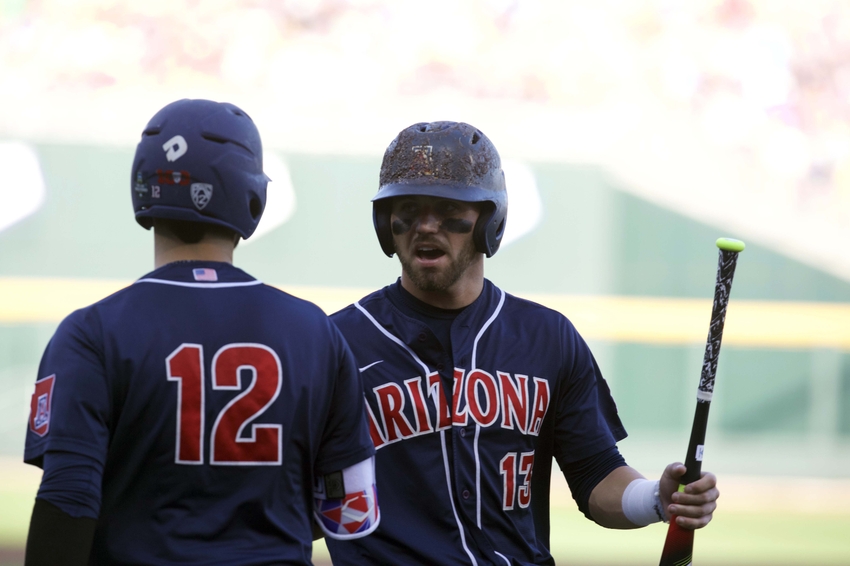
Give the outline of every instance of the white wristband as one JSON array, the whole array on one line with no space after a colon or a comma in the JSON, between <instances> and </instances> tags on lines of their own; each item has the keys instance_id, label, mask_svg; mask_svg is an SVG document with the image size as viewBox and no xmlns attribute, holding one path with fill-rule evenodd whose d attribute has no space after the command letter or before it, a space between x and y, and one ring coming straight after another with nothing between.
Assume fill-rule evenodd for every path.
<instances>
[{"instance_id":1,"label":"white wristband","mask_svg":"<svg viewBox=\"0 0 850 566\"><path fill-rule=\"evenodd\" d=\"M638 526L644 526L661 521L668 522L660 499L659 480L635 479L625 489L622 500L623 513L629 521Z\"/></svg>"}]
</instances>

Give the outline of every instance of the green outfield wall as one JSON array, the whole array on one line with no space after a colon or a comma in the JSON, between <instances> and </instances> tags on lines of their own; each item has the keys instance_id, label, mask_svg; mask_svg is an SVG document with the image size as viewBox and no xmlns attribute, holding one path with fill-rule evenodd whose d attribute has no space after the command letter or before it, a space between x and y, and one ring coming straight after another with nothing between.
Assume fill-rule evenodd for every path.
<instances>
[{"instance_id":1,"label":"green outfield wall","mask_svg":"<svg viewBox=\"0 0 850 566\"><path fill-rule=\"evenodd\" d=\"M485 262L486 275L511 294L525 294L711 300L718 254L713 242L722 235L747 240L747 234L728 233L637 198L599 167L562 163L529 163L544 208L538 226ZM0 233L0 289L7 280L56 278L57 282L77 280L129 282L153 268L152 234L134 224L130 199L131 148L36 145L47 190L46 202L37 212ZM722 351L710 433L744 453L748 442L768 440L779 449L819 450L809 463L795 463L793 473L825 473L818 465L850 444L850 355L845 343L790 343L768 337L754 345L732 341ZM283 287L377 288L394 280L399 272L397 261L383 256L372 229L370 200L376 189L380 158L278 154L289 170L297 204L292 218L273 231L236 249L236 263L263 281ZM622 417L636 443L658 437L677 442L687 435L704 346L699 340L614 340L601 335L588 339L615 394ZM789 303L850 304L850 284L749 241L735 278L730 314L738 301L763 302L780 311ZM0 314L0 455L21 453L32 382L36 379L39 358L59 319L13 320ZM18 297L0 297L0 310L14 304ZM616 323L617 311L608 310L603 314Z\"/></svg>"}]
</instances>

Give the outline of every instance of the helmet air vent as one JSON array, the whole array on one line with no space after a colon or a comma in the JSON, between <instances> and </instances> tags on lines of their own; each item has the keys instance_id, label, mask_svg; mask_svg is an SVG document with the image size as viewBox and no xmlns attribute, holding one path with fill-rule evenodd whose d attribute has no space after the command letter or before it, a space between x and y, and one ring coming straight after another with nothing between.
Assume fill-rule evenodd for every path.
<instances>
[{"instance_id":1,"label":"helmet air vent","mask_svg":"<svg viewBox=\"0 0 850 566\"><path fill-rule=\"evenodd\" d=\"M222 137L207 133L202 134L202 138L216 143L223 144L228 143L226 142L230 141Z\"/></svg>"}]
</instances>

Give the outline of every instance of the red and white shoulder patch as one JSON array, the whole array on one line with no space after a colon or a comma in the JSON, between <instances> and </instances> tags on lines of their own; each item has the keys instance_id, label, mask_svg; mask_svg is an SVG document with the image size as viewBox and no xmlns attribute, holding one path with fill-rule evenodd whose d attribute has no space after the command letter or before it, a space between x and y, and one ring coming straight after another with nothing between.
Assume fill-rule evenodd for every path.
<instances>
[{"instance_id":1,"label":"red and white shoulder patch","mask_svg":"<svg viewBox=\"0 0 850 566\"><path fill-rule=\"evenodd\" d=\"M29 424L30 430L39 436L43 437L48 433L51 413L52 395L55 378L55 374L36 381L35 388L31 401L31 408Z\"/></svg>"}]
</instances>

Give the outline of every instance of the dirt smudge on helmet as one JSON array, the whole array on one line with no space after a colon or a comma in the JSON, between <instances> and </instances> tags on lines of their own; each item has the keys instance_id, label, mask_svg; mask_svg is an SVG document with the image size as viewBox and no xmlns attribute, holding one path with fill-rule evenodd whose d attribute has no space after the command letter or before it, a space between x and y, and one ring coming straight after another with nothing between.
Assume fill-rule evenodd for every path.
<instances>
[{"instance_id":1,"label":"dirt smudge on helmet","mask_svg":"<svg viewBox=\"0 0 850 566\"><path fill-rule=\"evenodd\" d=\"M382 251L390 258L395 252L393 238L396 228L391 223L389 201L395 197L420 195L482 204L481 215L472 228L473 241L476 249L490 258L498 250L504 231L507 213L507 192L499 154L491 140L471 124L460 122L439 121L428 123L417 123L402 130L385 150L380 171L378 192L373 199L373 221ZM466 226L454 225L451 230L465 230Z\"/></svg>"}]
</instances>

